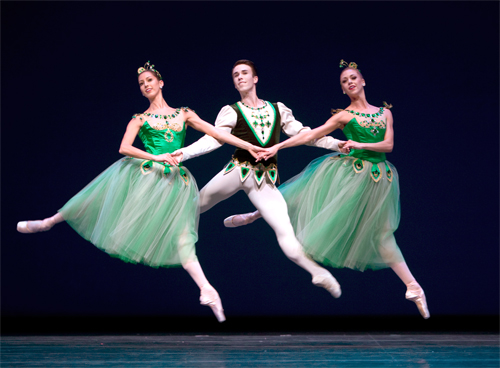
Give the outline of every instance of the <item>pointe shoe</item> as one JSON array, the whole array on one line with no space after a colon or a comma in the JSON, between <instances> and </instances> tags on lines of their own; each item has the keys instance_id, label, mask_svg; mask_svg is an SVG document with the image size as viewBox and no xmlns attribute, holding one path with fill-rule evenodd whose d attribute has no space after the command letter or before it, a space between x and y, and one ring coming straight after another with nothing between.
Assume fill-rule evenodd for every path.
<instances>
[{"instance_id":1,"label":"pointe shoe","mask_svg":"<svg viewBox=\"0 0 500 368\"><path fill-rule=\"evenodd\" d=\"M50 218L47 219L32 221L24 221L18 222L17 227L17 231L23 233L28 233L28 234L51 230L50 229L55 225L54 221Z\"/></svg>"},{"instance_id":2,"label":"pointe shoe","mask_svg":"<svg viewBox=\"0 0 500 368\"><path fill-rule=\"evenodd\" d=\"M215 316L220 324L226 320L224 312L220 298L217 292L213 287L209 286L204 286L201 288L200 303L202 305L209 306L212 310Z\"/></svg>"},{"instance_id":3,"label":"pointe shoe","mask_svg":"<svg viewBox=\"0 0 500 368\"><path fill-rule=\"evenodd\" d=\"M334 298L339 298L342 294L340 285L337 281L331 274L326 274L328 275L319 275L315 276L312 280L312 283L316 286L325 288Z\"/></svg>"},{"instance_id":4,"label":"pointe shoe","mask_svg":"<svg viewBox=\"0 0 500 368\"><path fill-rule=\"evenodd\" d=\"M246 225L253 222L251 219L252 213L249 213L245 214L234 215L227 217L224 221L224 226L229 228L233 228L241 226Z\"/></svg>"},{"instance_id":5,"label":"pointe shoe","mask_svg":"<svg viewBox=\"0 0 500 368\"><path fill-rule=\"evenodd\" d=\"M32 231L28 226L28 222L30 221L20 221L22 222L18 222L17 227L17 231L23 233L34 233L34 231Z\"/></svg>"},{"instance_id":6,"label":"pointe shoe","mask_svg":"<svg viewBox=\"0 0 500 368\"><path fill-rule=\"evenodd\" d=\"M405 295L406 299L412 301L416 304L418 309L420 313L424 319L429 319L430 315L427 304L425 294L423 290L419 284L415 280L407 285L407 290Z\"/></svg>"}]
</instances>

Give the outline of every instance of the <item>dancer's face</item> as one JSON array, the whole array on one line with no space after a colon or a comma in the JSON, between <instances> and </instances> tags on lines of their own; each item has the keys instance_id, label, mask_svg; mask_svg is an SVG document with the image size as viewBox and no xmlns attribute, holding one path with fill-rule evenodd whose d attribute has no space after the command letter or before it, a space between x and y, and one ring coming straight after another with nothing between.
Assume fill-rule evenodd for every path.
<instances>
[{"instance_id":1,"label":"dancer's face","mask_svg":"<svg viewBox=\"0 0 500 368\"><path fill-rule=\"evenodd\" d=\"M248 65L244 64L240 64L233 68L232 72L233 80L235 87L239 92L245 92L250 90L255 87L255 85L258 81L258 77L253 75L252 68Z\"/></svg>"},{"instance_id":2,"label":"dancer's face","mask_svg":"<svg viewBox=\"0 0 500 368\"><path fill-rule=\"evenodd\" d=\"M364 80L359 73L354 69L346 69L341 73L340 80L341 86L343 91L348 95L354 95L359 94L363 90L363 86Z\"/></svg>"},{"instance_id":3,"label":"dancer's face","mask_svg":"<svg viewBox=\"0 0 500 368\"><path fill-rule=\"evenodd\" d=\"M140 74L138 78L140 89L143 95L149 99L154 98L161 90L161 88L164 84L164 82L159 80L152 72L147 71Z\"/></svg>"}]
</instances>

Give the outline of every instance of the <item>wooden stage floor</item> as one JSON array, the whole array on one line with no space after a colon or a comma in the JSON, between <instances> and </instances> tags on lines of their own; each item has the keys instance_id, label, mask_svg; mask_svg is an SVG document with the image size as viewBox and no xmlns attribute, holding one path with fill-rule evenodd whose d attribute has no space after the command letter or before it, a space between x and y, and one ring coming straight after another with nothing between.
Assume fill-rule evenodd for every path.
<instances>
[{"instance_id":1,"label":"wooden stage floor","mask_svg":"<svg viewBox=\"0 0 500 368\"><path fill-rule=\"evenodd\" d=\"M132 335L72 335L2 336L1 367L368 367L499 367L499 334L485 333L464 334L368 333L344 333L288 334L268 333L264 334L220 334L198 335L193 334L155 335L140 334Z\"/></svg>"}]
</instances>

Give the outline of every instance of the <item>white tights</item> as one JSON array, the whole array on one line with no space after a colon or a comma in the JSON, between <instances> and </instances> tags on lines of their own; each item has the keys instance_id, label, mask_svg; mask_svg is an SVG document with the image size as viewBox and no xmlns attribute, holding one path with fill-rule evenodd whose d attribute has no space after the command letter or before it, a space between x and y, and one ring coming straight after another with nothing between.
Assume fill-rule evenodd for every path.
<instances>
[{"instance_id":1,"label":"white tights","mask_svg":"<svg viewBox=\"0 0 500 368\"><path fill-rule=\"evenodd\" d=\"M403 282L406 285L416 281L414 277L408 267L405 261L395 263L391 262L392 254L383 254L382 252L383 257L387 260L387 263L396 274ZM253 222L263 216L258 208L257 211L250 213L239 215L244 217L241 220L241 224L248 224ZM234 222L237 223L238 219L235 219Z\"/></svg>"},{"instance_id":2,"label":"white tights","mask_svg":"<svg viewBox=\"0 0 500 368\"><path fill-rule=\"evenodd\" d=\"M276 234L279 245L288 258L314 276L330 274L327 270L321 267L316 263L305 255L299 242L296 238L291 224L289 218L286 203L282 195L276 187L270 183L269 179L266 177L259 187L253 177L253 172L242 184L239 174L239 169L235 168L234 170L224 175L224 170L218 173L200 192L200 209L201 213L205 212L218 203L228 198L241 190L245 192L254 206L258 209L265 221L269 224Z\"/></svg>"},{"instance_id":3,"label":"white tights","mask_svg":"<svg viewBox=\"0 0 500 368\"><path fill-rule=\"evenodd\" d=\"M200 289L200 290L204 287L207 289L213 289L206 277L201 267L200 263L196 260L188 260L183 262L182 266L189 274L195 282ZM53 216L43 220L29 221L29 228L32 232L47 231L51 229L55 225L61 222L65 221L61 214L58 213Z\"/></svg>"}]
</instances>

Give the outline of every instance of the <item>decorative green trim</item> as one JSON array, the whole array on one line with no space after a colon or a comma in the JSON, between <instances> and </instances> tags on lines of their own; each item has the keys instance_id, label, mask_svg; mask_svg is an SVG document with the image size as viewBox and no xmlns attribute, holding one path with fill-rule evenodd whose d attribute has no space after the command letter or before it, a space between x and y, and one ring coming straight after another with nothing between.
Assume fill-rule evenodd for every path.
<instances>
[{"instance_id":1,"label":"decorative green trim","mask_svg":"<svg viewBox=\"0 0 500 368\"><path fill-rule=\"evenodd\" d=\"M364 169L364 161L360 159L356 159L358 160L353 161L353 168L356 174L357 173L361 173Z\"/></svg>"},{"instance_id":2,"label":"decorative green trim","mask_svg":"<svg viewBox=\"0 0 500 368\"><path fill-rule=\"evenodd\" d=\"M379 168L378 164L373 164L372 167L371 172L370 174L372 178L375 182L379 182L382 176L381 174L380 167Z\"/></svg>"},{"instance_id":3,"label":"decorative green trim","mask_svg":"<svg viewBox=\"0 0 500 368\"><path fill-rule=\"evenodd\" d=\"M275 185L275 184L277 180L277 169L268 169L267 172L267 174L272 183Z\"/></svg>"},{"instance_id":4,"label":"decorative green trim","mask_svg":"<svg viewBox=\"0 0 500 368\"><path fill-rule=\"evenodd\" d=\"M266 146L269 141L273 135L272 133L274 130L275 125L276 121L276 115L277 117L276 111L273 105L269 102L265 101L272 109L274 113L274 117L272 125L270 129L270 133L266 141L264 142L263 142L253 126L249 121L247 118L240 105L241 101L237 101L236 105L241 113L248 126L250 127L252 132L257 139L261 146Z\"/></svg>"},{"instance_id":5,"label":"decorative green trim","mask_svg":"<svg viewBox=\"0 0 500 368\"><path fill-rule=\"evenodd\" d=\"M260 186L260 185L263 181L265 177L265 171L263 170L258 169L254 169L254 171L255 179L258 185Z\"/></svg>"},{"instance_id":6,"label":"decorative green trim","mask_svg":"<svg viewBox=\"0 0 500 368\"><path fill-rule=\"evenodd\" d=\"M242 183L247 179L251 172L251 169L247 167L243 166L240 166L240 179Z\"/></svg>"},{"instance_id":7,"label":"decorative green trim","mask_svg":"<svg viewBox=\"0 0 500 368\"><path fill-rule=\"evenodd\" d=\"M226 174L232 171L236 166L234 162L232 161L230 161L226 167L224 173L225 174Z\"/></svg>"},{"instance_id":8,"label":"decorative green trim","mask_svg":"<svg viewBox=\"0 0 500 368\"><path fill-rule=\"evenodd\" d=\"M386 171L386 175L389 182L392 182L393 176L392 171L389 167L386 161L385 163Z\"/></svg>"}]
</instances>

